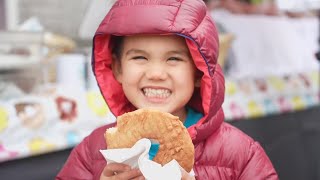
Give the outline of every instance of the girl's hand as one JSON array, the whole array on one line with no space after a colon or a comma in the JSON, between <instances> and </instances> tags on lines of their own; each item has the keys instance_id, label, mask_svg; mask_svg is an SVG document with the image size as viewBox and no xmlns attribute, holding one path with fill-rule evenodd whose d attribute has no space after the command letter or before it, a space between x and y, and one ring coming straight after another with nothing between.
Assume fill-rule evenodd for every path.
<instances>
[{"instance_id":1,"label":"girl's hand","mask_svg":"<svg viewBox=\"0 0 320 180\"><path fill-rule=\"evenodd\" d=\"M195 178L196 177L192 176L182 168L180 167L181 172L182 176L181 180L195 180Z\"/></svg>"},{"instance_id":2,"label":"girl's hand","mask_svg":"<svg viewBox=\"0 0 320 180\"><path fill-rule=\"evenodd\" d=\"M131 179L136 180L144 180L144 178L142 174L139 169L131 169L131 167L125 164L119 163L113 163L105 166L105 167L101 174L100 179L101 180L127 180Z\"/></svg>"}]
</instances>

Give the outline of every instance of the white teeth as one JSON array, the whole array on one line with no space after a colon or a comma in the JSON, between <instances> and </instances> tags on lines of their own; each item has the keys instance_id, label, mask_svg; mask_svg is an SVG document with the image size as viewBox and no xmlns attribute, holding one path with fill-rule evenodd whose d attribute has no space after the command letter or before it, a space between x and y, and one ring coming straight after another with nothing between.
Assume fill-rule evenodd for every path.
<instances>
[{"instance_id":1,"label":"white teeth","mask_svg":"<svg viewBox=\"0 0 320 180\"><path fill-rule=\"evenodd\" d=\"M165 89L156 89L148 88L144 88L143 91L145 95L145 96L150 97L165 98L169 96L170 96L171 92L169 90Z\"/></svg>"}]
</instances>

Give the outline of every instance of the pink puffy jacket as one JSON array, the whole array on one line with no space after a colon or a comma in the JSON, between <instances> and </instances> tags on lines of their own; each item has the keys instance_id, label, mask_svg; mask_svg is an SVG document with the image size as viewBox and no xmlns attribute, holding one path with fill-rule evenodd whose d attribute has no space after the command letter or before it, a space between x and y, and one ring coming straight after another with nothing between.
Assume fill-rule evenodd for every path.
<instances>
[{"instance_id":1,"label":"pink puffy jacket","mask_svg":"<svg viewBox=\"0 0 320 180\"><path fill-rule=\"evenodd\" d=\"M203 72L200 89L195 89L194 95L188 105L205 115L197 124L187 128L195 146L195 159L194 170L197 179L210 180L220 179L225 180L237 179L246 180L279 179L272 164L260 145L238 129L224 122L224 115L221 107L224 100L224 79L221 68L217 63L218 51L218 34L214 24L206 9L205 4L200 0L121 0L116 2L98 28L94 37L92 63L94 72L101 91L112 113L117 116L135 109L127 100L120 85L114 78L111 68L110 36L115 35L121 36L139 34L174 34L185 37L188 47L198 69ZM114 124L97 129L74 148L63 168L57 176L57 179L98 179L106 163L99 150L108 148L103 135L106 129Z\"/></svg>"}]
</instances>

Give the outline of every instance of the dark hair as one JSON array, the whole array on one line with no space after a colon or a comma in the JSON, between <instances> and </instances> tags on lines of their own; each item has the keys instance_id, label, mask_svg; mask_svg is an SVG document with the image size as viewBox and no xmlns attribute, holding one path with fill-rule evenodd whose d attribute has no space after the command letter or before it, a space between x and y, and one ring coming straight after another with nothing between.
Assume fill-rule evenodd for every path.
<instances>
[{"instance_id":1,"label":"dark hair","mask_svg":"<svg viewBox=\"0 0 320 180\"><path fill-rule=\"evenodd\" d=\"M121 59L121 57L123 49L123 40L124 40L123 36L111 36L111 41L110 39L111 47L111 51L112 55L115 55L117 59Z\"/></svg>"}]
</instances>

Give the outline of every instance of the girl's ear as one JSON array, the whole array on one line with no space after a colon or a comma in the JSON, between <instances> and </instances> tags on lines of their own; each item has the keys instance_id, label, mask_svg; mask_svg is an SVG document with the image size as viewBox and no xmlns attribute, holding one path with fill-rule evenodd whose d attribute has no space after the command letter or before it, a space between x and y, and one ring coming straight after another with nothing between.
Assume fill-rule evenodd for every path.
<instances>
[{"instance_id":1,"label":"girl's ear","mask_svg":"<svg viewBox=\"0 0 320 180\"><path fill-rule=\"evenodd\" d=\"M197 70L195 74L195 82L194 86L196 87L200 87L201 85L201 81L203 74L200 70Z\"/></svg>"},{"instance_id":2,"label":"girl's ear","mask_svg":"<svg viewBox=\"0 0 320 180\"><path fill-rule=\"evenodd\" d=\"M197 78L196 77L194 86L200 88L201 78Z\"/></svg>"},{"instance_id":3,"label":"girl's ear","mask_svg":"<svg viewBox=\"0 0 320 180\"><path fill-rule=\"evenodd\" d=\"M122 74L121 67L121 63L120 59L117 58L116 55L113 54L112 57L112 71L115 78L121 85L122 81Z\"/></svg>"}]
</instances>

